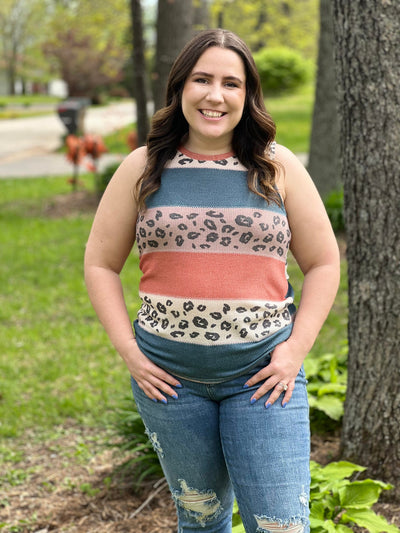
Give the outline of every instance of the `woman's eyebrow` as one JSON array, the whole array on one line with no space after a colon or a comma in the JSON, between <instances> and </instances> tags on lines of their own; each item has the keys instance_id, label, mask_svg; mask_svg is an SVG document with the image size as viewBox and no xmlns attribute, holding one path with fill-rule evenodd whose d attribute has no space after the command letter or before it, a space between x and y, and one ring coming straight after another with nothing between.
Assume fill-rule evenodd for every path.
<instances>
[{"instance_id":1,"label":"woman's eyebrow","mask_svg":"<svg viewBox=\"0 0 400 533\"><path fill-rule=\"evenodd\" d=\"M215 75L202 71L194 71L196 72L192 72L191 76L193 77L200 76L211 78L215 77L213 76ZM236 76L230 75L228 75L223 77L224 80L232 80L242 84L243 82L244 81L240 78Z\"/></svg>"}]
</instances>

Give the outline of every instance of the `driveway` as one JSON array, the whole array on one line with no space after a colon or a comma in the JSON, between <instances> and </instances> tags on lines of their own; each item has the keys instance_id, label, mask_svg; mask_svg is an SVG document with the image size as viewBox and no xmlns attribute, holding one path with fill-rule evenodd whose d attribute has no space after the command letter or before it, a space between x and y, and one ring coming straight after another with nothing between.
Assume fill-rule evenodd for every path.
<instances>
[{"instance_id":1,"label":"driveway","mask_svg":"<svg viewBox=\"0 0 400 533\"><path fill-rule=\"evenodd\" d=\"M65 155L52 153L61 145L62 137L66 132L65 127L58 116L56 110L53 115L7 120L0 120L0 177L12 177L35 176L49 174L63 174L71 171L71 166L66 160ZM107 134L136 120L136 112L134 102L128 103L124 102L102 107L91 107L86 112L84 125L86 133L93 133L103 135ZM99 160L108 163L117 158L109 153Z\"/></svg>"}]
</instances>

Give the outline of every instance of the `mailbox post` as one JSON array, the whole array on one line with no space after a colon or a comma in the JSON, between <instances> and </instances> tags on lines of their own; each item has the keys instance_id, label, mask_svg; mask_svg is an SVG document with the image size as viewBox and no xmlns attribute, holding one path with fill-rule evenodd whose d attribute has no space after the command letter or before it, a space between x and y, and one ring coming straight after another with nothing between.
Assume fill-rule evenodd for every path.
<instances>
[{"instance_id":1,"label":"mailbox post","mask_svg":"<svg viewBox=\"0 0 400 533\"><path fill-rule=\"evenodd\" d=\"M57 107L57 111L60 118L67 130L68 134L77 135L82 135L84 132L84 120L86 109L90 104L90 100L85 98L71 98L60 103Z\"/></svg>"}]
</instances>

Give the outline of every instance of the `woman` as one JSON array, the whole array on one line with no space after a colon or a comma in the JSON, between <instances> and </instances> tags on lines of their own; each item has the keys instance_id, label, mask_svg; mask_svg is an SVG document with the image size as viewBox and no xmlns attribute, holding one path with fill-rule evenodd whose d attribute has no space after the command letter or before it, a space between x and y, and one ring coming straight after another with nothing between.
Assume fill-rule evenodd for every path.
<instances>
[{"instance_id":1,"label":"woman","mask_svg":"<svg viewBox=\"0 0 400 533\"><path fill-rule=\"evenodd\" d=\"M99 206L88 242L85 260L86 281L91 301L112 342L129 369L136 404L161 463L177 508L180 533L199 531L230 533L233 500L235 495L247 533L275 531L285 529L293 533L309 532L309 425L305 375L302 365L329 311L337 291L339 276L339 256L335 238L321 200L306 170L289 150L274 143L275 127L264 106L258 73L248 48L235 34L219 29L199 33L183 50L172 68L168 83L165 107L155 115L147 145L131 153L117 170ZM134 326L134 335L126 307L119 275L136 239L142 274L139 291L143 303ZM286 257L289 246L305 277L298 311L293 306L293 292L286 275Z\"/></svg>"}]
</instances>

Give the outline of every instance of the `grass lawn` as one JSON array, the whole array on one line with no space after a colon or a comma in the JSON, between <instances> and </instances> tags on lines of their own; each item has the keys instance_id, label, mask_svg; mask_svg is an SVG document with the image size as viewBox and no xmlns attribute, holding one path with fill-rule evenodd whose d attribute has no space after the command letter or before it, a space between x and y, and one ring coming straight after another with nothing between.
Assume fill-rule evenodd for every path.
<instances>
[{"instance_id":1,"label":"grass lawn","mask_svg":"<svg viewBox=\"0 0 400 533\"><path fill-rule=\"evenodd\" d=\"M92 213L62 218L49 218L42 214L43 208L54 195L69 194L70 188L64 177L63 178L2 180L0 184L2 192L0 199L0 236L2 255L0 266L0 282L2 289L0 297L0 437L20 436L26 428L48 429L70 417L87 424L102 423L120 396L129 392L129 379L124 367L110 346L89 303L83 281L82 264L85 244L91 225ZM128 304L133 315L138 304L136 289L138 281L137 256L132 254L124 273ZM91 184L91 177L85 181Z\"/></svg>"},{"instance_id":2,"label":"grass lawn","mask_svg":"<svg viewBox=\"0 0 400 533\"><path fill-rule=\"evenodd\" d=\"M129 379L124 365L110 345L90 305L84 284L82 266L85 243L90 229L93 213L83 213L60 218L45 216L44 207L54 201L54 196L71 194L66 178L54 178L1 180L0 211L0 236L2 255L0 266L0 282L2 289L0 296L0 439L21 436L27 428L40 434L70 419L93 426L106 424L108 418L121 398L129 394ZM346 313L346 281L344 276L336 304L315 346L317 352L334 351L339 348L345 337ZM133 318L139 305L137 290L139 278L138 257L133 251L123 272L123 281L129 310ZM290 272L293 286L300 287L302 275L291 261ZM89 190L92 185L92 176L83 176Z\"/></svg>"},{"instance_id":3,"label":"grass lawn","mask_svg":"<svg viewBox=\"0 0 400 533\"><path fill-rule=\"evenodd\" d=\"M286 146L295 153L305 153L309 151L309 140L311 132L311 125L314 96L314 86L311 83L292 94L287 94L282 96L266 97L266 106L275 121L277 129L277 142Z\"/></svg>"}]
</instances>

